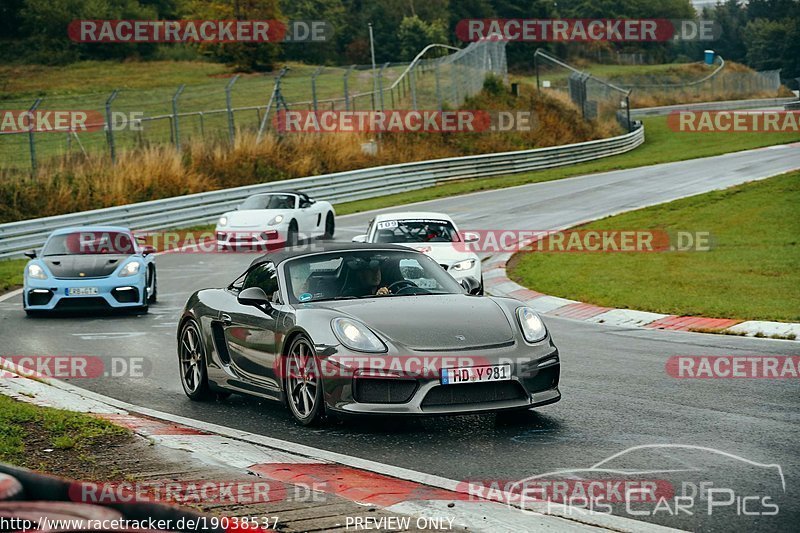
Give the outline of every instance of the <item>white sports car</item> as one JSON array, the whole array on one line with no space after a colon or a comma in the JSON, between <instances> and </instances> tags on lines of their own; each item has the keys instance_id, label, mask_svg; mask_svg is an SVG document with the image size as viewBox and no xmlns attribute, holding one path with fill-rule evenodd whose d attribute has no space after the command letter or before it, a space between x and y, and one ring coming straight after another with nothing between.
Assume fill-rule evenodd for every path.
<instances>
[{"instance_id":1,"label":"white sports car","mask_svg":"<svg viewBox=\"0 0 800 533\"><path fill-rule=\"evenodd\" d=\"M483 294L482 264L479 257L469 249L468 243L477 241L479 237L471 233L460 234L454 222L447 214L430 212L402 212L377 215L369 224L366 234L354 237L353 242L386 243L396 243L420 251L434 259L438 263L453 277L459 282L466 278L472 278L480 283L480 294Z\"/></svg>"},{"instance_id":2,"label":"white sports car","mask_svg":"<svg viewBox=\"0 0 800 533\"><path fill-rule=\"evenodd\" d=\"M295 191L279 192L256 194L249 197L233 211L224 213L218 221L215 231L218 249L246 247L267 247L271 245L293 245L302 240L318 237L329 239L333 237L335 228L335 210L329 202L314 200L304 193Z\"/></svg>"}]
</instances>

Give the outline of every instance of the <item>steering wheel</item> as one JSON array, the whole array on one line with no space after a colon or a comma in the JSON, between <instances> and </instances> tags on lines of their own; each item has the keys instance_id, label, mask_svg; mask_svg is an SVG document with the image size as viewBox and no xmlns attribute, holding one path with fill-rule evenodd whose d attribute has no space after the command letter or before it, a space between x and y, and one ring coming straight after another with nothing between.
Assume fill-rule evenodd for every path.
<instances>
[{"instance_id":1,"label":"steering wheel","mask_svg":"<svg viewBox=\"0 0 800 533\"><path fill-rule=\"evenodd\" d=\"M427 292L431 292L426 289L420 287L413 282L409 280L405 279L401 279L391 284L387 287L392 294L401 294L404 290L413 289L423 290ZM397 286L402 284L406 284L395 292L393 289L396 285Z\"/></svg>"}]
</instances>

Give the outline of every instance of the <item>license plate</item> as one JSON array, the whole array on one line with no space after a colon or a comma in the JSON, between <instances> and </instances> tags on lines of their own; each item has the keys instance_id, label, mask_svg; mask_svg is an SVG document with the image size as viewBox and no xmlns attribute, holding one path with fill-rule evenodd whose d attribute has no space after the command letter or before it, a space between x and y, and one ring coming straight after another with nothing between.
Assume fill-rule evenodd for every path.
<instances>
[{"instance_id":1,"label":"license plate","mask_svg":"<svg viewBox=\"0 0 800 533\"><path fill-rule=\"evenodd\" d=\"M452 384L484 382L511 380L511 364L501 364L499 365L490 365L455 368L445 368L441 369L441 385Z\"/></svg>"},{"instance_id":2,"label":"license plate","mask_svg":"<svg viewBox=\"0 0 800 533\"><path fill-rule=\"evenodd\" d=\"M77 296L98 295L98 288L94 287L75 287L67 289L67 295L72 296Z\"/></svg>"}]
</instances>

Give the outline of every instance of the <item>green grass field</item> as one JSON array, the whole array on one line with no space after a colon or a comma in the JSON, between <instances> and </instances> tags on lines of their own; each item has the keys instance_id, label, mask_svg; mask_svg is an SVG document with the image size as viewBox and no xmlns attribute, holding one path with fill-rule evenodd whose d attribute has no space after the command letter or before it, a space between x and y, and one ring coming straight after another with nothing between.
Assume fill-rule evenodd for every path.
<instances>
[{"instance_id":1,"label":"green grass field","mask_svg":"<svg viewBox=\"0 0 800 533\"><path fill-rule=\"evenodd\" d=\"M627 308L671 314L800 322L800 220L797 209L800 198L800 171L692 197L611 217L585 225L581 229L610 230L633 229L660 229L710 232L713 244L711 251L640 253L520 253L513 258L509 276L520 284L544 293L605 306Z\"/></svg>"}]
</instances>

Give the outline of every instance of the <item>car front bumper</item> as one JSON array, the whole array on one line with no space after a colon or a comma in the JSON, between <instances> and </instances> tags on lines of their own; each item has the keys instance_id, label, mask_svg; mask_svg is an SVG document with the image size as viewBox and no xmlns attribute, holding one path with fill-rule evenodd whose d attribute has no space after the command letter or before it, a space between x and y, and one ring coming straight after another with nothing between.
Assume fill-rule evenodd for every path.
<instances>
[{"instance_id":1,"label":"car front bumper","mask_svg":"<svg viewBox=\"0 0 800 533\"><path fill-rule=\"evenodd\" d=\"M461 414L528 409L557 402L562 397L558 388L560 376L560 361L557 348L546 340L536 346L515 344L501 349L451 352L445 353L413 352L401 357L397 355L339 353L321 359L325 399L328 409L338 413L412 415ZM440 378L440 368L504 363L511 364L511 379L502 381L453 384L442 385ZM402 361L424 360L436 358L435 371L418 372L405 370L391 372L386 369L403 367ZM411 367L418 369L427 364L414 363ZM391 361L401 360L401 365L394 365Z\"/></svg>"},{"instance_id":2,"label":"car front bumper","mask_svg":"<svg viewBox=\"0 0 800 533\"><path fill-rule=\"evenodd\" d=\"M34 311L73 310L88 309L119 308L135 308L143 305L146 288L146 277L142 274L123 278L117 277L95 278L75 280L71 279L48 278L43 280L33 279L26 279L23 291L23 297L24 309ZM78 295L68 295L70 288L92 288L97 289L96 294Z\"/></svg>"},{"instance_id":3,"label":"car front bumper","mask_svg":"<svg viewBox=\"0 0 800 533\"><path fill-rule=\"evenodd\" d=\"M216 242L219 249L245 248L260 248L265 249L271 246L282 245L286 240L289 229L282 224L277 226L272 226L267 229L224 228L216 227L215 234Z\"/></svg>"}]
</instances>

